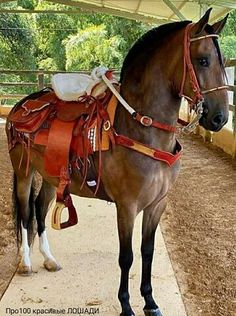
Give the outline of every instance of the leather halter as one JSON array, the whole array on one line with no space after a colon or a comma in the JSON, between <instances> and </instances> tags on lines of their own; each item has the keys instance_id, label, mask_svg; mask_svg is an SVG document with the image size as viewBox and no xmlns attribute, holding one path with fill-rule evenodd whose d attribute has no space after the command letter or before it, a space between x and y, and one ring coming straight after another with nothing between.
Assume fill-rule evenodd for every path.
<instances>
[{"instance_id":1,"label":"leather halter","mask_svg":"<svg viewBox=\"0 0 236 316\"><path fill-rule=\"evenodd\" d=\"M183 76L181 85L181 89L179 95L180 97L184 97L190 104L192 106L196 106L199 102L203 103L204 99L203 94L205 94L216 91L229 88L225 85L201 91L195 71L191 60L190 51L190 47L191 43L196 41L201 40L208 38L216 38L220 37L216 34L209 34L202 36L201 36L194 38L190 38L190 32L193 27L196 24L192 23L191 23L186 26L184 36L184 52L183 56L184 62ZM184 94L184 88L186 80L187 75L187 71L188 71L190 79L190 83L193 91L194 93L194 98L189 97Z\"/></svg>"}]
</instances>

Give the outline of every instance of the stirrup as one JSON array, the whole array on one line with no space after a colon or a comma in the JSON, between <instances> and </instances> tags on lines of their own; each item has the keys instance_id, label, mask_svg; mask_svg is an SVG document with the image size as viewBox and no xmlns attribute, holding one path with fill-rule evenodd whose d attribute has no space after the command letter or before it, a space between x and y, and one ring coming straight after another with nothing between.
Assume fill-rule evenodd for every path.
<instances>
[{"instance_id":1,"label":"stirrup","mask_svg":"<svg viewBox=\"0 0 236 316\"><path fill-rule=\"evenodd\" d=\"M52 212L52 217L51 224L53 229L58 230L64 229L75 225L78 223L78 219L76 211L74 207L75 206L70 207L66 206L64 202L56 202L56 204L53 209ZM68 212L69 216L68 221L64 222L61 222L62 212L64 208L65 208L68 207Z\"/></svg>"}]
</instances>

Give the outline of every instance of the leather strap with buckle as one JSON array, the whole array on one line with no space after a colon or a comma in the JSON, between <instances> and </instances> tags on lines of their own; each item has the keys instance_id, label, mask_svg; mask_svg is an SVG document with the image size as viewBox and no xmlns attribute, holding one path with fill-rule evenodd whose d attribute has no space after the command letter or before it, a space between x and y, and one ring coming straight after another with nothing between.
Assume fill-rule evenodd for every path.
<instances>
[{"instance_id":1,"label":"leather strap with buckle","mask_svg":"<svg viewBox=\"0 0 236 316\"><path fill-rule=\"evenodd\" d=\"M170 132L176 132L176 126L171 125L163 123L161 123L156 121L152 121L154 120L148 116L139 114L140 113L136 112L131 116L137 121L140 122L143 126L148 127L153 127Z\"/></svg>"}]
</instances>

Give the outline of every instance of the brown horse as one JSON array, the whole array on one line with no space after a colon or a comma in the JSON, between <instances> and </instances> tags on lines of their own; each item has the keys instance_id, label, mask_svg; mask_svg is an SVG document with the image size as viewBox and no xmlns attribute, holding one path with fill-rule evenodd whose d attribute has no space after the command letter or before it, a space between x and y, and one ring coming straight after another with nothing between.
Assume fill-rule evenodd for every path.
<instances>
[{"instance_id":1,"label":"brown horse","mask_svg":"<svg viewBox=\"0 0 236 316\"><path fill-rule=\"evenodd\" d=\"M188 21L172 23L160 26L149 31L136 42L129 52L124 62L121 73L121 94L128 104L134 108L136 113L142 113L149 116L143 116L139 121L133 114L133 118L119 102L117 109L114 126L117 135L121 134L128 139L132 139L151 148L157 148L162 152L176 153L176 141L174 130L162 128L164 126L175 126L178 120L181 97L186 97L194 107L201 105L203 111L199 122L206 130L219 131L228 120L228 99L224 79L225 75L223 63L217 40L217 36L224 26L227 17L221 21L212 25L208 24L210 10L203 16L197 23L192 24ZM133 261L132 244L132 237L134 222L137 214L143 210L142 239L141 251L142 257L142 268L141 293L145 301L144 311L145 315L160 316L160 311L152 296L151 275L155 234L160 218L166 206L166 196L176 179L180 169L180 164L178 160L170 166L159 159L154 159L140 152L126 148L120 143L108 151L102 153L102 173L101 180L107 194L117 207L117 219L120 245L119 262L121 270L121 278L118 296L121 304L123 316L135 315L129 303L129 292L128 287L129 271ZM45 230L45 219L50 203L55 198L55 189L58 185L59 179L48 175L44 167L43 155L45 147L34 145L37 150L31 152L28 173L26 177L27 156L24 155L19 169L22 147L17 141L9 152L14 170L15 204L18 217L18 228L21 232L21 259L18 271L23 274L29 274L31 270L28 239L35 206L40 244L40 250L45 258L44 265L47 270L52 271L58 270L59 266L50 251ZM95 197L87 185L81 188L82 176L72 168L71 181L69 188L70 193L84 197ZM35 201L33 197L32 182L36 169L41 175L43 180L41 189ZM10 140L11 123L8 119L6 131ZM94 154L95 165L98 166L98 155ZM20 101L12 111L16 111L21 105ZM159 121L159 127L154 125L154 119ZM31 99L39 95L30 95Z\"/></svg>"}]
</instances>

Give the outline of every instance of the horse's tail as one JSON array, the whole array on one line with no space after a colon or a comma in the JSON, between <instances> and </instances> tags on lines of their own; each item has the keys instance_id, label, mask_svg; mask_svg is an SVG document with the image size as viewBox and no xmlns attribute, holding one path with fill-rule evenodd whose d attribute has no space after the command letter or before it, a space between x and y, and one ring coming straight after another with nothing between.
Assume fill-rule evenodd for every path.
<instances>
[{"instance_id":1,"label":"horse's tail","mask_svg":"<svg viewBox=\"0 0 236 316\"><path fill-rule=\"evenodd\" d=\"M15 173L14 172L13 179L13 186L12 197L13 213L13 217L15 225L16 234L18 251L22 241L22 235L21 224L22 220L20 212L20 205L17 194L17 177ZM30 190L29 202L29 216L27 232L28 234L28 238L29 246L33 241L35 232L34 228L35 216L35 186L34 181L33 179Z\"/></svg>"}]
</instances>

